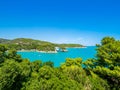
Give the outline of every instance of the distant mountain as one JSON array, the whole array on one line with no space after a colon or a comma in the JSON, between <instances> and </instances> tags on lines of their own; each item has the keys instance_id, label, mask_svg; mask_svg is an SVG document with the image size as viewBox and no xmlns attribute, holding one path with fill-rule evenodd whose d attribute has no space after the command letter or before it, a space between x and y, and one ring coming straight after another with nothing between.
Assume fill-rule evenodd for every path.
<instances>
[{"instance_id":1,"label":"distant mountain","mask_svg":"<svg viewBox=\"0 0 120 90\"><path fill-rule=\"evenodd\" d=\"M77 44L57 44L45 41L31 39L29 38L17 38L12 40L4 39L0 38L0 44L5 44L10 48L14 48L18 50L23 50L21 49L28 50L34 49L37 50L35 49L42 51L54 51L55 49L55 47L65 48L68 47L83 47L83 45Z\"/></svg>"}]
</instances>

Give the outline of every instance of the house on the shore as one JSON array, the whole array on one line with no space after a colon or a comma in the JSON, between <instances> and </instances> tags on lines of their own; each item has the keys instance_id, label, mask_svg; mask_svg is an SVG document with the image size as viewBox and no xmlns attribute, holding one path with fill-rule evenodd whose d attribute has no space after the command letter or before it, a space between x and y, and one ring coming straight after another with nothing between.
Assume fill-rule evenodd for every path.
<instances>
[{"instance_id":1,"label":"house on the shore","mask_svg":"<svg viewBox=\"0 0 120 90\"><path fill-rule=\"evenodd\" d=\"M66 50L66 48L55 47L55 51L60 52L67 52L69 50Z\"/></svg>"},{"instance_id":2,"label":"house on the shore","mask_svg":"<svg viewBox=\"0 0 120 90\"><path fill-rule=\"evenodd\" d=\"M55 47L55 51L59 52L60 51L61 51L60 47Z\"/></svg>"}]
</instances>

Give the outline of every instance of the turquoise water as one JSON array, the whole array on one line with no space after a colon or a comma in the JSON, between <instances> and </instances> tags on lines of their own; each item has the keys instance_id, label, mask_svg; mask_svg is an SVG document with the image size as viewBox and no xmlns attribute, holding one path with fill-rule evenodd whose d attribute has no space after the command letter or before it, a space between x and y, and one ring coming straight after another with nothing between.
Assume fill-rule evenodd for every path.
<instances>
[{"instance_id":1,"label":"turquoise water","mask_svg":"<svg viewBox=\"0 0 120 90\"><path fill-rule=\"evenodd\" d=\"M31 60L29 61L42 60L43 62L50 61L54 62L54 66L60 66L61 63L64 63L66 58L75 58L79 57L83 58L83 62L84 61L89 58L94 58L96 53L95 48L97 47L93 46L90 46L86 48L70 48L66 49L69 51L67 52L63 52L55 53L51 54L53 53L47 53L33 52L18 52L18 54L20 54L23 58L27 58Z\"/></svg>"}]
</instances>

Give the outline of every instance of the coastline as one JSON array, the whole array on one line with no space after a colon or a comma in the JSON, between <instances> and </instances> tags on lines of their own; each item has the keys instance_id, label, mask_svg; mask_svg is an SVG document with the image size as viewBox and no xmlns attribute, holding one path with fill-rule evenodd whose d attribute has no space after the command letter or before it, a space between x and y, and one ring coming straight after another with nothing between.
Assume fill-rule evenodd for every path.
<instances>
[{"instance_id":1,"label":"coastline","mask_svg":"<svg viewBox=\"0 0 120 90\"><path fill-rule=\"evenodd\" d=\"M33 50L26 50L22 49L24 50L19 50L16 52L34 52L47 53L58 53L58 51L45 51ZM86 46L84 47L64 47L67 48L88 48ZM67 52L69 50L66 50L62 52Z\"/></svg>"},{"instance_id":2,"label":"coastline","mask_svg":"<svg viewBox=\"0 0 120 90\"><path fill-rule=\"evenodd\" d=\"M65 47L68 48L87 48L87 46L83 47Z\"/></svg>"},{"instance_id":3,"label":"coastline","mask_svg":"<svg viewBox=\"0 0 120 90\"><path fill-rule=\"evenodd\" d=\"M47 53L59 53L56 51L45 51L33 50L19 50L16 52L34 52Z\"/></svg>"},{"instance_id":4,"label":"coastline","mask_svg":"<svg viewBox=\"0 0 120 90\"><path fill-rule=\"evenodd\" d=\"M59 53L56 51L38 51L36 52L45 53Z\"/></svg>"}]
</instances>

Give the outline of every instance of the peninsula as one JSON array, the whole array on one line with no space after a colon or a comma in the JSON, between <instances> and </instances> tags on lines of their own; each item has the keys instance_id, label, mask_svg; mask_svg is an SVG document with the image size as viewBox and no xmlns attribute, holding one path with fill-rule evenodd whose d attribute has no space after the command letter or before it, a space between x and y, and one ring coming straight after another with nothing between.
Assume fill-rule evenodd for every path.
<instances>
[{"instance_id":1,"label":"peninsula","mask_svg":"<svg viewBox=\"0 0 120 90\"><path fill-rule=\"evenodd\" d=\"M55 52L59 50L56 50L56 47L58 47L60 51L64 52L67 51L66 48L71 47L82 47L80 48L85 47L83 45L79 44L58 44L45 41L37 40L26 38L17 38L12 40L0 38L0 44L6 45L9 49L14 48L19 51L35 51L44 52L53 53L57 53Z\"/></svg>"}]
</instances>

